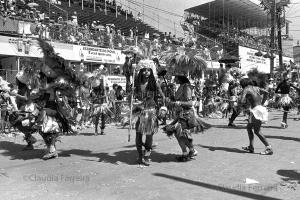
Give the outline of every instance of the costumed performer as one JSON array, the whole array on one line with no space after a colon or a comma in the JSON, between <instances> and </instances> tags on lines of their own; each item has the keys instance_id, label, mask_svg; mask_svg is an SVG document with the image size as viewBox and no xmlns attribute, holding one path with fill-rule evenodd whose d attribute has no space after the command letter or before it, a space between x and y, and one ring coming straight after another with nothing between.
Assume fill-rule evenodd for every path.
<instances>
[{"instance_id":1,"label":"costumed performer","mask_svg":"<svg viewBox=\"0 0 300 200\"><path fill-rule=\"evenodd\" d=\"M291 98L289 95L291 86L289 78L287 73L284 73L282 77L282 80L278 85L275 91L275 93L279 93L281 97L278 103L283 109L283 116L282 120L281 125L282 128L286 128L288 127L287 120L287 116L292 104L293 103Z\"/></svg>"},{"instance_id":2,"label":"costumed performer","mask_svg":"<svg viewBox=\"0 0 300 200\"><path fill-rule=\"evenodd\" d=\"M142 103L134 109L133 108L133 113L139 113L135 128L136 128L136 136L135 141L138 154L138 163L148 166L150 165L150 156L152 148L153 139L153 135L158 131L157 104L158 95L160 94L163 99L165 98L160 86L156 80L152 68L149 66L144 65L142 69L140 69L134 83L135 87L134 94L134 98L138 99ZM143 135L147 136L143 144ZM145 151L143 151L143 146L145 147Z\"/></svg>"},{"instance_id":3,"label":"costumed performer","mask_svg":"<svg viewBox=\"0 0 300 200\"><path fill-rule=\"evenodd\" d=\"M104 82L99 79L95 79L92 84L91 100L92 102L92 112L91 116L93 119L95 126L95 135L98 135L98 132L99 120L101 120L100 130L100 135L104 135L105 124L106 122L106 118L109 117L113 116L113 112L110 109L107 103L108 99L105 88L103 83Z\"/></svg>"},{"instance_id":4,"label":"costumed performer","mask_svg":"<svg viewBox=\"0 0 300 200\"><path fill-rule=\"evenodd\" d=\"M250 153L254 153L254 144L253 146L254 138L254 134L257 135L258 137L265 146L265 151L264 151L259 154L264 155L272 155L273 151L271 146L264 135L261 132L261 125L268 120L268 111L265 107L261 105L263 97L260 94L261 92L259 87L255 86L253 86L253 82L249 79L245 78L240 81L240 84L243 89L242 95L241 102L244 106L246 106L250 105L250 113L247 126L247 130L249 139L249 146L245 147L242 147L242 149ZM254 133L253 132L254 129Z\"/></svg>"},{"instance_id":5,"label":"costumed performer","mask_svg":"<svg viewBox=\"0 0 300 200\"><path fill-rule=\"evenodd\" d=\"M180 85L175 95L175 102L168 102L175 107L175 119L168 125L163 128L166 133L170 136L170 135L174 134L182 151L182 155L176 157L177 161L184 162L189 160L197 155L197 151L194 149L192 133L196 127L202 131L205 129L210 128L208 124L204 123L196 113L195 109L193 108L194 104L192 100L192 91L189 79L183 74L175 74L175 83Z\"/></svg>"},{"instance_id":6,"label":"costumed performer","mask_svg":"<svg viewBox=\"0 0 300 200\"><path fill-rule=\"evenodd\" d=\"M16 84L18 88L17 93L16 95L14 91L11 92L11 95L16 97L17 110L24 111L26 105L29 99L30 93L29 84L28 86L29 80L29 76L26 72L22 70L23 71L18 72L16 76ZM27 143L26 147L22 149L25 150L32 150L34 149L33 144L37 141L35 137L31 136L35 131L31 129L23 129L18 122L22 121L21 119L21 115L19 116L15 116L17 115L21 113L15 113L13 114L16 115L10 119L12 125L20 130L24 135L24 139Z\"/></svg>"}]
</instances>

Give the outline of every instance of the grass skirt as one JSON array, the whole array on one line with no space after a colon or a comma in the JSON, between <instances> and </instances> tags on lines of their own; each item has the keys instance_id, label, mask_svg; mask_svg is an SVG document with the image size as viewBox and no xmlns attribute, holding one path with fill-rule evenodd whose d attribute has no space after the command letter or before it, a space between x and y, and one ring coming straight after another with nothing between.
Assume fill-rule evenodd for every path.
<instances>
[{"instance_id":1,"label":"grass skirt","mask_svg":"<svg viewBox=\"0 0 300 200\"><path fill-rule=\"evenodd\" d=\"M109 107L108 104L104 103L102 104L93 104L92 107L91 111L93 111L90 113L93 113L89 116L94 117L98 115L103 114L111 118L114 117L114 114Z\"/></svg>"},{"instance_id":2,"label":"grass skirt","mask_svg":"<svg viewBox=\"0 0 300 200\"><path fill-rule=\"evenodd\" d=\"M291 98L288 94L282 94L280 99L279 100L278 105L282 107L291 107L293 102Z\"/></svg>"},{"instance_id":3,"label":"grass skirt","mask_svg":"<svg viewBox=\"0 0 300 200\"><path fill-rule=\"evenodd\" d=\"M153 133L157 133L158 129L158 120L155 108L151 108L149 109L145 109L140 112L136 125L136 131L146 135L152 135Z\"/></svg>"}]
</instances>

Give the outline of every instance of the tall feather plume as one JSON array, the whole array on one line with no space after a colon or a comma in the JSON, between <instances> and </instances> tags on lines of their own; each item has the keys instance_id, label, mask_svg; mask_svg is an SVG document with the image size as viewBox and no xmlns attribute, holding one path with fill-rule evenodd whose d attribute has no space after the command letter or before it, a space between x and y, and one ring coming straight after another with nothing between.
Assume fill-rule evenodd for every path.
<instances>
[{"instance_id":1,"label":"tall feather plume","mask_svg":"<svg viewBox=\"0 0 300 200\"><path fill-rule=\"evenodd\" d=\"M172 68L171 70L175 72L173 73L192 74L196 76L200 74L203 69L204 71L207 67L207 64L200 54L201 52L198 51L194 49L188 48L184 48L180 47L174 55L173 55L169 53L170 57L168 63Z\"/></svg>"},{"instance_id":2,"label":"tall feather plume","mask_svg":"<svg viewBox=\"0 0 300 200\"><path fill-rule=\"evenodd\" d=\"M53 78L61 77L76 85L80 84L80 78L79 74L77 74L71 69L66 65L64 58L63 58L56 53L55 52L53 46L52 46L47 42L41 39L38 39L39 44L41 49L42 49L44 56L44 64L42 67L42 71L46 71L46 67L47 68L48 72L50 67L50 71L54 72Z\"/></svg>"},{"instance_id":3,"label":"tall feather plume","mask_svg":"<svg viewBox=\"0 0 300 200\"><path fill-rule=\"evenodd\" d=\"M250 79L256 82L257 86L264 88L266 86L268 78L268 74L267 74L260 72L255 68L251 70L247 73L247 74Z\"/></svg>"}]
</instances>

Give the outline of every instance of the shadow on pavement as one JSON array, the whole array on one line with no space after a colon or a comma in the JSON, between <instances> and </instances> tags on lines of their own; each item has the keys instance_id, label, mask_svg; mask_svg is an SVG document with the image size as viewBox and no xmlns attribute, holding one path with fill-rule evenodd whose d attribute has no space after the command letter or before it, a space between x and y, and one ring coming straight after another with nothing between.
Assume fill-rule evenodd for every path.
<instances>
[{"instance_id":1,"label":"shadow on pavement","mask_svg":"<svg viewBox=\"0 0 300 200\"><path fill-rule=\"evenodd\" d=\"M217 128L232 129L246 129L246 126L242 126L238 125L234 126L222 125L211 125L212 128Z\"/></svg>"},{"instance_id":2,"label":"shadow on pavement","mask_svg":"<svg viewBox=\"0 0 300 200\"><path fill-rule=\"evenodd\" d=\"M111 153L105 153L107 152L99 153L94 153L89 150L74 149L70 150L62 151L59 154L60 157L70 157L71 155L75 155L87 157L95 157L99 158L99 162L111 163L112 164L118 165L120 163L119 162L128 164L129 165L136 165L137 163L137 156L138 158L137 152L135 149L129 150L124 150ZM175 154L164 154L154 151L152 151L151 156L151 161L154 162L160 163L165 162L175 162Z\"/></svg>"},{"instance_id":3,"label":"shadow on pavement","mask_svg":"<svg viewBox=\"0 0 300 200\"><path fill-rule=\"evenodd\" d=\"M251 199L264 200L279 200L281 199L266 196L258 194L256 194L241 190L237 190L230 188L230 185L226 186L227 185L215 185L198 181L191 180L175 176L159 173L153 173L154 176L162 177L165 178L181 182L209 189L214 190L221 192L227 193L239 196L244 197Z\"/></svg>"},{"instance_id":4,"label":"shadow on pavement","mask_svg":"<svg viewBox=\"0 0 300 200\"><path fill-rule=\"evenodd\" d=\"M282 115L281 117L274 117L268 120L270 121L282 119ZM286 119L290 120L294 120L296 118L294 117L289 117Z\"/></svg>"},{"instance_id":5,"label":"shadow on pavement","mask_svg":"<svg viewBox=\"0 0 300 200\"><path fill-rule=\"evenodd\" d=\"M266 135L266 138L277 139L288 140L292 140L298 142L300 142L300 138L289 137L285 136L278 136Z\"/></svg>"},{"instance_id":6,"label":"shadow on pavement","mask_svg":"<svg viewBox=\"0 0 300 200\"><path fill-rule=\"evenodd\" d=\"M278 169L277 174L284 177L282 179L285 181L298 181L299 185L300 183L300 175L299 171L293 170L279 170Z\"/></svg>"},{"instance_id":7,"label":"shadow on pavement","mask_svg":"<svg viewBox=\"0 0 300 200\"><path fill-rule=\"evenodd\" d=\"M78 135L89 136L96 136L94 132L87 132L83 133L79 133Z\"/></svg>"},{"instance_id":8,"label":"shadow on pavement","mask_svg":"<svg viewBox=\"0 0 300 200\"><path fill-rule=\"evenodd\" d=\"M228 152L241 153L249 153L241 149L236 148L220 147L209 146L203 145L197 144L199 145L195 145L195 146L199 146L200 147L205 148L211 151L224 151Z\"/></svg>"},{"instance_id":9,"label":"shadow on pavement","mask_svg":"<svg viewBox=\"0 0 300 200\"><path fill-rule=\"evenodd\" d=\"M28 160L32 159L41 158L45 152L44 151L43 149L37 149L25 151L23 151L21 150L25 147L25 143L24 145L15 143L14 142L4 141L0 141L0 151L5 151L0 153L1 154L5 156L10 156L11 158L11 160L18 160L16 159L24 160Z\"/></svg>"},{"instance_id":10,"label":"shadow on pavement","mask_svg":"<svg viewBox=\"0 0 300 200\"><path fill-rule=\"evenodd\" d=\"M262 128L267 128L280 129L284 129L280 126L266 126L262 125Z\"/></svg>"}]
</instances>

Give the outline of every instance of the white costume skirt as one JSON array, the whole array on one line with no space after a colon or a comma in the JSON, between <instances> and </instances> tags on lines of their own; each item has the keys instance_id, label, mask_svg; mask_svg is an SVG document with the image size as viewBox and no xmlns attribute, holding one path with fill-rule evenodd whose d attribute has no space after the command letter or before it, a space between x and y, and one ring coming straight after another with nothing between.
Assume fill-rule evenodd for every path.
<instances>
[{"instance_id":1,"label":"white costume skirt","mask_svg":"<svg viewBox=\"0 0 300 200\"><path fill-rule=\"evenodd\" d=\"M259 105L257 106L252 109L250 109L250 113L249 120L250 124L252 121L252 117L253 117L258 120L262 122L263 123L267 122L268 120L268 111L266 107Z\"/></svg>"}]
</instances>

